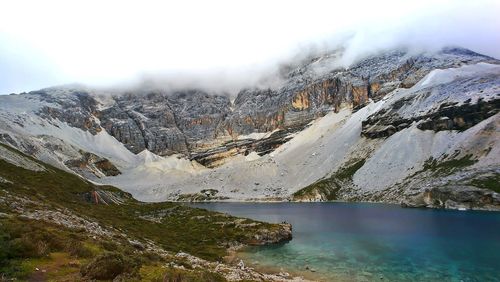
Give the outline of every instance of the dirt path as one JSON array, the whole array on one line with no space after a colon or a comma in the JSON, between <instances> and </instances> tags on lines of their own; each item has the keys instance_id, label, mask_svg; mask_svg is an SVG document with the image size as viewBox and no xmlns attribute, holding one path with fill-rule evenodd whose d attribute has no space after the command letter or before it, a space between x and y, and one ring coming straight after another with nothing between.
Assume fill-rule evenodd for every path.
<instances>
[{"instance_id":1,"label":"dirt path","mask_svg":"<svg viewBox=\"0 0 500 282\"><path fill-rule=\"evenodd\" d=\"M38 270L35 269L34 271L28 279L29 282L59 281L75 281L79 280L79 276L80 262L77 260L72 258L66 253L51 253L50 256L50 260L45 261L36 267Z\"/></svg>"}]
</instances>

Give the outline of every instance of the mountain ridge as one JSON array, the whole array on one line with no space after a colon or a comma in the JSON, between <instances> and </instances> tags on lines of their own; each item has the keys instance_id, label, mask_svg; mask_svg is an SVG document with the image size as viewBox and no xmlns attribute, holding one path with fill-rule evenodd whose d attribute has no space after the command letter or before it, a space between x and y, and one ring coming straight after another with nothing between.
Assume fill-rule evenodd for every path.
<instances>
[{"instance_id":1,"label":"mountain ridge","mask_svg":"<svg viewBox=\"0 0 500 282\"><path fill-rule=\"evenodd\" d=\"M467 136L480 125L479 135L489 126L496 132L499 106L499 61L465 49L448 48L435 53L410 54L402 51L392 51L367 58L347 69L329 68L334 64L335 56L322 56L291 70L284 85L277 89L243 89L233 102L225 95L211 95L204 91L190 90L168 93L160 89L139 94L126 92L116 96L97 91L67 88L49 88L10 98L0 97L5 110L2 120L0 140L33 155L69 170L63 162L80 158L88 151L111 162L122 174L110 177L94 177L97 173L86 174L95 181L117 185L141 199L156 201L185 199L282 200L294 199L293 193L333 174L337 170L362 159L368 160L353 177L351 183L342 183L344 193L335 199L401 202L410 202L417 196L400 193L394 197L381 195L364 196L368 178L360 182L359 176L370 167L375 153L401 132L414 134L423 140L444 131L448 135L447 147L454 147L454 136ZM407 167L408 171L417 172L429 158L446 160L450 156L462 158L475 148L491 147L489 154L498 155L495 135L487 143L462 148L458 154L441 149L440 155L424 149L422 153L427 159L415 158L415 169ZM69 146L63 144L72 138L65 133L46 134L39 124L51 127L54 132L69 125L71 131L92 143L100 144L98 151L94 145L82 145L80 140L71 141ZM312 147L320 146L322 136L332 135L328 150L321 147L307 155L293 151L308 144L291 145L301 138ZM147 162L137 154L146 150L159 156L156 162ZM327 200L332 196L302 195L301 200ZM39 122L34 131L19 133L32 120ZM489 160L488 173L498 174L498 164ZM318 153L335 155L321 162L315 159ZM343 148L334 142L334 136L350 145ZM132 180L139 175L146 177L147 185ZM47 142L33 141L30 135L51 139ZM409 174L401 172L395 179L405 182ZM394 189L395 182L386 182L380 188ZM311 128L322 132L319 138L310 132ZM83 169L95 170L95 166L82 164ZM214 195L202 193L208 189L217 191ZM426 192L418 187L418 196ZM116 148L114 153L107 152L110 148ZM480 160L483 155L474 154Z\"/></svg>"}]
</instances>

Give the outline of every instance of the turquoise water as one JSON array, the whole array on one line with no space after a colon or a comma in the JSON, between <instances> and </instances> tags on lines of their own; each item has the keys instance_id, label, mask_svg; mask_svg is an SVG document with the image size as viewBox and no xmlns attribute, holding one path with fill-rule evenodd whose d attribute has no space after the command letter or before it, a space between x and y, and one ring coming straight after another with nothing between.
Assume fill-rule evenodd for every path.
<instances>
[{"instance_id":1,"label":"turquoise water","mask_svg":"<svg viewBox=\"0 0 500 282\"><path fill-rule=\"evenodd\" d=\"M500 281L500 212L457 211L420 209L406 209L395 205L350 203L208 203L195 205L203 208L225 212L233 215L271 222L287 221L293 225L293 240L285 244L270 246L249 248L242 256L247 263L257 268L286 271L305 274L320 280L331 281ZM314 271L306 270L306 266Z\"/></svg>"}]
</instances>

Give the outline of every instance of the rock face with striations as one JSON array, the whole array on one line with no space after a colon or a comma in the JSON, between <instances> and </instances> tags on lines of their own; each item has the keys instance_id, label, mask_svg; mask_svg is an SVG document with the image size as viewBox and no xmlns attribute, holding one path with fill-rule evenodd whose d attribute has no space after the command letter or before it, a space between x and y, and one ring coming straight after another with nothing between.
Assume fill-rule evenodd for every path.
<instances>
[{"instance_id":1,"label":"rock face with striations","mask_svg":"<svg viewBox=\"0 0 500 282\"><path fill-rule=\"evenodd\" d=\"M97 177L108 176L115 176L121 174L121 173L108 159L100 157L92 153L86 152L80 152L82 156L80 159L74 159L66 161L65 164L66 166L79 174L91 178L87 174L88 170L92 173Z\"/></svg>"},{"instance_id":2,"label":"rock face with striations","mask_svg":"<svg viewBox=\"0 0 500 282\"><path fill-rule=\"evenodd\" d=\"M395 51L365 59L348 69L331 68L338 57L332 56L323 56L312 59L307 63L291 71L282 87L276 90L245 90L239 93L235 101L235 110L226 121L226 126L231 129L237 134L247 134L256 130L261 131L269 131L280 128L300 127L332 110L337 111L344 107L360 108L371 99L378 100L388 93L397 88L408 88L414 85L431 71L435 69L456 67L466 64L497 61L493 59L464 49L454 48L449 48L435 54L429 54L411 55L402 51Z\"/></svg>"},{"instance_id":3,"label":"rock face with striations","mask_svg":"<svg viewBox=\"0 0 500 282\"><path fill-rule=\"evenodd\" d=\"M145 200L258 199L316 201L329 200L403 202L410 206L498 209L499 150L500 106L500 61L460 48L447 48L439 52L418 54L401 51L391 51L366 58L347 68L338 65L339 53L330 53L290 64L268 81L280 81L279 87L242 89L235 97L222 93L213 93L198 89L169 90L153 88L148 85L125 89L98 89L75 85L48 88L19 95L0 95L0 142L9 144L36 158L75 172L91 180L120 185L136 196ZM174 157L163 158L153 154L164 156L180 154Z\"/></svg>"},{"instance_id":4,"label":"rock face with striations","mask_svg":"<svg viewBox=\"0 0 500 282\"><path fill-rule=\"evenodd\" d=\"M153 91L146 93L120 95L114 96L116 103L100 112L100 117L103 128L125 145L131 152L138 153L146 149L159 155L168 155L176 153L187 154L199 146L203 146L203 141L210 141L216 139L223 132L219 132L219 124L229 112L230 101L226 96L210 95L204 91L191 90L183 92L167 93L160 91Z\"/></svg>"},{"instance_id":5,"label":"rock face with striations","mask_svg":"<svg viewBox=\"0 0 500 282\"><path fill-rule=\"evenodd\" d=\"M225 93L209 93L199 90L188 90L169 92L162 90L113 91L109 93L102 93L98 90L86 90L83 86L62 90L55 87L29 93L39 96L49 104L38 112L43 117L60 120L94 134L98 134L103 129L122 143L132 152L136 154L146 149L158 155L184 154L208 166L221 164L220 160L232 155L256 151L261 155L269 152L289 139L291 134L301 130L316 118L347 107L355 110L365 105L371 99L377 101L396 88L407 88L413 86L432 70L482 62L498 62L493 59L464 49L448 48L436 53L414 55L401 51L392 51L365 59L347 69L335 66L339 54L333 53L313 58L295 67L290 66L280 87L272 89L245 89L239 92L233 103ZM498 101L478 102L460 104L459 114L448 116L456 110L455 105L446 105L435 111L418 117L423 129L454 129L467 128L497 112ZM371 117L363 123L363 135L371 138L386 137L412 123L415 119L401 117L391 110ZM276 131L272 138L259 140L250 138L242 142L240 135ZM465 87L473 88L480 84L485 85L482 81L463 81ZM402 100L393 105L402 107L412 102ZM496 78L492 76L490 83L497 83ZM106 102L102 102L102 96L106 96ZM469 106L480 108L471 110Z\"/></svg>"},{"instance_id":6,"label":"rock face with striations","mask_svg":"<svg viewBox=\"0 0 500 282\"><path fill-rule=\"evenodd\" d=\"M425 81L420 85L415 93L408 94L403 91L396 91L395 95L377 112L362 122L362 135L369 138L376 138L387 137L417 122L418 129L435 131L450 130L458 130L463 131L496 114L500 111L500 99L498 85L500 85L500 75L493 71L478 77L466 77L449 81L448 77L437 78L444 82L430 87ZM476 71L475 66L468 66L467 71L472 73ZM439 72L433 76L440 76ZM430 80L437 79L432 76ZM461 95L456 95L459 90Z\"/></svg>"},{"instance_id":7,"label":"rock face with striations","mask_svg":"<svg viewBox=\"0 0 500 282\"><path fill-rule=\"evenodd\" d=\"M110 107L101 111L101 124L105 130L126 146L131 152L138 153L146 149L161 155L168 155L176 152L187 153L187 146L185 136L177 127L174 112L164 94L158 91L140 95L126 94L115 97L115 103Z\"/></svg>"},{"instance_id":8,"label":"rock face with striations","mask_svg":"<svg viewBox=\"0 0 500 282\"><path fill-rule=\"evenodd\" d=\"M46 118L54 119L58 119L69 124L69 125L86 130L93 134L100 132L101 128L96 118L97 113L97 101L88 94L90 93L80 86L76 86L73 88L69 89L65 87L61 88L55 87L30 92L29 94L36 96L42 101L49 104L40 110L39 115Z\"/></svg>"}]
</instances>

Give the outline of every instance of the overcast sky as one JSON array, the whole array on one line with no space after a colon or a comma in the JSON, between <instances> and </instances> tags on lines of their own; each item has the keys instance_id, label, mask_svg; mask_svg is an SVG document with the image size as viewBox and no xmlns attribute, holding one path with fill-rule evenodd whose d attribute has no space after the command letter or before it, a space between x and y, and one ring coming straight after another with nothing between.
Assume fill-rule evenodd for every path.
<instances>
[{"instance_id":1,"label":"overcast sky","mask_svg":"<svg viewBox=\"0 0 500 282\"><path fill-rule=\"evenodd\" d=\"M280 61L301 52L306 52L310 46L331 47L342 42L346 48L344 63L348 64L360 57L380 50L402 46L424 49L436 49L446 45L459 45L500 59L500 0L435 0L359 1L355 0L333 1L278 1L266 0L238 1L234 0L222 1L97 1L5 0L0 2L0 93L22 92L59 84L78 82L94 85L110 85L134 81L146 74L186 75L206 82L215 77L230 84L244 84L254 81L256 76Z\"/></svg>"}]
</instances>

